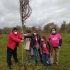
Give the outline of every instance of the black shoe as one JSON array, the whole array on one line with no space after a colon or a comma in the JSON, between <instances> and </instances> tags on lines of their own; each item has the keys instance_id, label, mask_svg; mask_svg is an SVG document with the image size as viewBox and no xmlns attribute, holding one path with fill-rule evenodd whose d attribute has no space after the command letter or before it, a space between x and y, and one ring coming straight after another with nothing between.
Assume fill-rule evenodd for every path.
<instances>
[{"instance_id":1,"label":"black shoe","mask_svg":"<svg viewBox=\"0 0 70 70\"><path fill-rule=\"evenodd\" d=\"M20 65L19 64L18 60L17 62L15 62L16 65Z\"/></svg>"},{"instance_id":2,"label":"black shoe","mask_svg":"<svg viewBox=\"0 0 70 70\"><path fill-rule=\"evenodd\" d=\"M47 66L47 64L42 64L45 66Z\"/></svg>"},{"instance_id":3,"label":"black shoe","mask_svg":"<svg viewBox=\"0 0 70 70\"><path fill-rule=\"evenodd\" d=\"M47 64L47 66L51 66L53 64Z\"/></svg>"}]
</instances>

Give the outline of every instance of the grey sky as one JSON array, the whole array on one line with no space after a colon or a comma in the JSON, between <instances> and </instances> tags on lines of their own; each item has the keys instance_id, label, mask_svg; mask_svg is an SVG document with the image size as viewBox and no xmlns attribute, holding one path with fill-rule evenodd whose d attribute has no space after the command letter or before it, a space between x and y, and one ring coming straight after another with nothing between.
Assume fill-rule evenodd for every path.
<instances>
[{"instance_id":1,"label":"grey sky","mask_svg":"<svg viewBox=\"0 0 70 70\"><path fill-rule=\"evenodd\" d=\"M66 20L68 23L70 19L70 0L31 0L30 4L32 9L32 13L29 19L27 20L26 25L29 26L40 26L41 25L42 26L49 22L54 22L58 24L58 23L61 24L63 20ZM0 0L0 28L5 27L9 27L19 25L21 25L20 19L19 8L19 0Z\"/></svg>"}]
</instances>

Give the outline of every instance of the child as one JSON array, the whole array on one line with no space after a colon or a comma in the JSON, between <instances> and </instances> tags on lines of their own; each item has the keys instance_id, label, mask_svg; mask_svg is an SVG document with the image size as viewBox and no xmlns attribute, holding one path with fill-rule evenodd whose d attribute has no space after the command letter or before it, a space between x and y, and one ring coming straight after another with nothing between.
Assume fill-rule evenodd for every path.
<instances>
[{"instance_id":1,"label":"child","mask_svg":"<svg viewBox=\"0 0 70 70\"><path fill-rule=\"evenodd\" d=\"M26 64L28 64L29 60L28 62L28 57L30 49L30 44L31 40L32 39L28 38L25 37L26 43L26 45L24 49L26 50ZM31 36L31 31L28 30L26 35L25 36Z\"/></svg>"},{"instance_id":2,"label":"child","mask_svg":"<svg viewBox=\"0 0 70 70\"><path fill-rule=\"evenodd\" d=\"M49 60L49 53L48 44L46 40L46 38L47 37L43 36L41 38L41 47L40 48L42 56L42 61L43 65L46 65Z\"/></svg>"}]
</instances>

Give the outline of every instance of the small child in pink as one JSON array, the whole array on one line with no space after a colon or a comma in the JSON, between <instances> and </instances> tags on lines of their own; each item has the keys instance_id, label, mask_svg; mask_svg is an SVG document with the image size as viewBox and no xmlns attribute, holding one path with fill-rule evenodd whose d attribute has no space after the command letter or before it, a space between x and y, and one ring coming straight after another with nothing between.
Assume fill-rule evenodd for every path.
<instances>
[{"instance_id":1,"label":"small child in pink","mask_svg":"<svg viewBox=\"0 0 70 70\"><path fill-rule=\"evenodd\" d=\"M42 58L42 62L45 66L46 65L49 58L49 51L47 41L46 42L46 38L47 37L43 36L41 38L41 50Z\"/></svg>"}]
</instances>

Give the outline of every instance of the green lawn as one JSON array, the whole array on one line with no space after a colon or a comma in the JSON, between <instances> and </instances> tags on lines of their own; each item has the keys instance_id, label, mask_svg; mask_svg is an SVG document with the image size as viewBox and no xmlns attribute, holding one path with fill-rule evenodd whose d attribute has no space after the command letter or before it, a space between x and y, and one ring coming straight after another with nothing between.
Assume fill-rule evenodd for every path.
<instances>
[{"instance_id":1,"label":"green lawn","mask_svg":"<svg viewBox=\"0 0 70 70\"><path fill-rule=\"evenodd\" d=\"M62 34L63 39L63 43L62 47L60 51L60 62L58 66L57 65L53 65L48 67L46 66L45 68L40 62L36 65L33 65L32 62L32 60L27 67L27 70L70 70L70 34ZM8 35L0 35L0 70L7 70L6 67L7 69L6 58L6 49L7 43ZM20 48L18 48L18 57L21 63L22 63L22 51L21 53L22 49L22 44ZM24 52L24 56L23 54L24 58L23 65L20 65L20 70L24 70L25 58L25 50ZM14 64L14 61L13 63L13 70L18 70L18 66ZM31 58L30 59L31 61Z\"/></svg>"}]
</instances>

